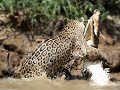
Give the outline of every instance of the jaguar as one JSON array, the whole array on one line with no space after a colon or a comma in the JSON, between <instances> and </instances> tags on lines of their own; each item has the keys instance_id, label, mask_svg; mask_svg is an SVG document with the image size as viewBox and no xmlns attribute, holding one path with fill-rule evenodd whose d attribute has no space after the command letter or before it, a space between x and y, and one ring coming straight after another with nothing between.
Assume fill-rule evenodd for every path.
<instances>
[{"instance_id":1,"label":"jaguar","mask_svg":"<svg viewBox=\"0 0 120 90\"><path fill-rule=\"evenodd\" d=\"M85 27L84 23L76 20L72 20L68 22L68 23L62 31L57 35L53 36L53 37L46 40L41 43L26 59L20 65L18 69L14 71L13 77L16 78L34 78L43 75L43 74L47 76L46 77L50 78L54 78L57 77L58 72L64 68L66 64L67 64L73 60L74 61L78 61L82 59L83 61L85 60L89 60L94 62L97 60L101 60L107 63L109 63L106 54L101 51L100 50L93 47L90 47L86 42L83 32L85 28Z\"/></svg>"}]
</instances>

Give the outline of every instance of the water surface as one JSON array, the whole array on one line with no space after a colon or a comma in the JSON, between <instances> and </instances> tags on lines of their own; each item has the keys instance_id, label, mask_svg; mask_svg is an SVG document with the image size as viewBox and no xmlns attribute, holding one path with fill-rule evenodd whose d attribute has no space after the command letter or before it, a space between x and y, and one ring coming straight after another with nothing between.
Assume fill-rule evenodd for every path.
<instances>
[{"instance_id":1,"label":"water surface","mask_svg":"<svg viewBox=\"0 0 120 90\"><path fill-rule=\"evenodd\" d=\"M21 80L10 78L6 79L1 79L0 82L0 90L120 90L120 82L110 82L108 85L102 86L94 84L90 81L82 80L73 80L67 81L62 79L52 80L47 79L43 78L40 78L31 80L25 79Z\"/></svg>"}]
</instances>

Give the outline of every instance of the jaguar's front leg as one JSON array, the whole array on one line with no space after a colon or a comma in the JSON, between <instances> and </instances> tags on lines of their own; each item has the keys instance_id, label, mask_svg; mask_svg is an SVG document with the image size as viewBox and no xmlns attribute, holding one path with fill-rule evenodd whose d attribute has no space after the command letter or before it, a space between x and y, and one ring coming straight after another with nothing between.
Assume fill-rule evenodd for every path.
<instances>
[{"instance_id":1,"label":"jaguar's front leg","mask_svg":"<svg viewBox=\"0 0 120 90\"><path fill-rule=\"evenodd\" d=\"M82 74L82 79L87 80L92 76L92 74L90 70L87 69L83 71Z\"/></svg>"},{"instance_id":2,"label":"jaguar's front leg","mask_svg":"<svg viewBox=\"0 0 120 90\"><path fill-rule=\"evenodd\" d=\"M88 80L92 75L91 71L86 68L91 64L88 60L89 59L83 59L83 66L81 67L83 67L81 72L82 74L82 79Z\"/></svg>"},{"instance_id":3,"label":"jaguar's front leg","mask_svg":"<svg viewBox=\"0 0 120 90\"><path fill-rule=\"evenodd\" d=\"M68 69L64 68L63 68L60 70L64 73L66 81L67 80L71 80L73 76L72 75L69 71Z\"/></svg>"}]
</instances>

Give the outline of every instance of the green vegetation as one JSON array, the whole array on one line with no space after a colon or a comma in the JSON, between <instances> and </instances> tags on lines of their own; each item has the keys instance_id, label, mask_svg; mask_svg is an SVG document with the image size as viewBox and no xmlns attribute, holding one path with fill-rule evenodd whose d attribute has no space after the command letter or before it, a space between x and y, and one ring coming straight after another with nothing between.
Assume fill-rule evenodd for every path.
<instances>
[{"instance_id":1,"label":"green vegetation","mask_svg":"<svg viewBox=\"0 0 120 90\"><path fill-rule=\"evenodd\" d=\"M84 17L86 19L92 14L95 9L99 9L102 13L101 17L101 21L105 20L107 15L110 13L111 13L111 8L114 13L119 13L120 11L120 0L0 0L0 12L3 13L11 14L12 16L16 16L16 15L20 17L24 17L23 20L23 21L27 21L28 24L34 26L39 24L47 26L50 22L57 20L59 17L63 16L62 17L70 19L80 19L80 17ZM112 8L113 7L115 8Z\"/></svg>"}]
</instances>

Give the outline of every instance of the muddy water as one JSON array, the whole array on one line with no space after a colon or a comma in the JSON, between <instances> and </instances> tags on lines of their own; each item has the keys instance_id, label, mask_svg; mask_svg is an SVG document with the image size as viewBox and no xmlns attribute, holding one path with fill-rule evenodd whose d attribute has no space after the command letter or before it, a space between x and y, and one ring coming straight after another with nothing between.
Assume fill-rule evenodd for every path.
<instances>
[{"instance_id":1,"label":"muddy water","mask_svg":"<svg viewBox=\"0 0 120 90\"><path fill-rule=\"evenodd\" d=\"M50 80L43 78L36 79L32 80L22 79L24 80L19 80L11 78L7 79L1 79L0 82L0 90L120 90L120 82L111 82L107 85L103 86L100 86L96 84L94 84L90 81L80 80L72 80L68 81L61 79L54 80Z\"/></svg>"}]
</instances>

